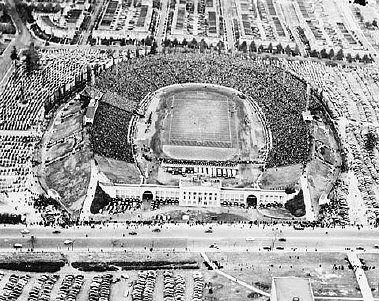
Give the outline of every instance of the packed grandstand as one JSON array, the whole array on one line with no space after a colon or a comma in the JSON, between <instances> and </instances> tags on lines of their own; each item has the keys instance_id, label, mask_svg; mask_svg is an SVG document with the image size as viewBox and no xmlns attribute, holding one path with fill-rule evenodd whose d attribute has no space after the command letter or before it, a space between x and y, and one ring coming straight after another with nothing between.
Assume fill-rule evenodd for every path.
<instances>
[{"instance_id":1,"label":"packed grandstand","mask_svg":"<svg viewBox=\"0 0 379 301\"><path fill-rule=\"evenodd\" d=\"M302 112L306 110L306 84L291 74L286 72L280 67L265 60L258 59L254 60L236 57L193 54L173 54L149 56L124 62L102 73L97 80L97 87L103 91L110 91L119 95L124 102L138 103L147 95L159 89L173 84L194 83L202 83L215 84L233 88L252 98L262 109L272 134L272 144L267 161L267 167L274 167L299 163L305 163L309 156L309 130L302 116ZM128 123L124 118L130 118L134 112L126 112L123 118L118 118L113 114L106 113L110 109L109 105L104 104L99 107L98 116L102 120L97 123L102 125L101 129L94 131L93 142L94 150L106 156L122 160L133 160L130 154L130 146L126 143L118 143L116 147L108 147L108 140L116 141L123 137L123 141L127 141Z\"/></svg>"}]
</instances>

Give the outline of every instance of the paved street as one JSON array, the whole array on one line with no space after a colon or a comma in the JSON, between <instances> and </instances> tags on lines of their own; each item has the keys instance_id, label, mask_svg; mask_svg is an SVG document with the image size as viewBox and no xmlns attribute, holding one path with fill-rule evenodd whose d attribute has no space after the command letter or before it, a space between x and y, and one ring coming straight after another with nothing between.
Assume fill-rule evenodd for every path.
<instances>
[{"instance_id":1,"label":"paved street","mask_svg":"<svg viewBox=\"0 0 379 301\"><path fill-rule=\"evenodd\" d=\"M15 45L18 50L29 45L32 39L32 38L26 26L22 22L17 12L16 11L15 4L14 0L5 0L6 5L10 7L10 14L12 18L16 24L17 33L16 37L9 45L4 52L0 57L0 87L4 83L10 74L12 69L10 69L12 62L10 56L12 50Z\"/></svg>"},{"instance_id":2,"label":"paved street","mask_svg":"<svg viewBox=\"0 0 379 301\"><path fill-rule=\"evenodd\" d=\"M374 246L379 242L378 229L368 229L358 230L353 228L343 229L307 229L300 231L288 228L273 231L271 227L259 228L255 226L254 228L223 225L213 226L213 233L205 233L207 227L203 226L171 225L163 226L160 232L153 232L154 227L128 227L120 225L114 225L107 227L95 228L85 227L64 229L58 234L52 234L53 229L45 228L29 228L31 233L27 235L21 235L19 227L3 227L0 232L0 249L4 250L13 248L14 243L23 243L27 249L32 234L36 238L35 249L55 249L63 247L63 241L67 239L73 240L75 248L91 249L96 248L163 248L168 249L172 248L183 249L187 248L193 251L207 250L211 244L216 244L220 251L263 251L263 247L274 247L276 252L291 251L331 251L346 252L346 248L352 248L361 247L365 248L365 252L379 252ZM135 236L130 235L129 232L137 232ZM283 247L285 250L277 250L276 247ZM287 241L280 241L279 238L285 238Z\"/></svg>"}]
</instances>

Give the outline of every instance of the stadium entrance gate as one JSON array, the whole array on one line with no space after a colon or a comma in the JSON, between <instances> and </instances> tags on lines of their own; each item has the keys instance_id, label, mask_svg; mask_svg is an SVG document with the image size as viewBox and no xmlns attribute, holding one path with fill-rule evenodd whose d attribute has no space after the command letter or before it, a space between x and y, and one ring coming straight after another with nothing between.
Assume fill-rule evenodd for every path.
<instances>
[{"instance_id":1,"label":"stadium entrance gate","mask_svg":"<svg viewBox=\"0 0 379 301\"><path fill-rule=\"evenodd\" d=\"M154 197L152 192L150 191L145 191L142 196L142 201L152 201Z\"/></svg>"},{"instance_id":2,"label":"stadium entrance gate","mask_svg":"<svg viewBox=\"0 0 379 301\"><path fill-rule=\"evenodd\" d=\"M256 208L257 206L257 197L254 195L249 195L247 198L247 206L250 207Z\"/></svg>"}]
</instances>

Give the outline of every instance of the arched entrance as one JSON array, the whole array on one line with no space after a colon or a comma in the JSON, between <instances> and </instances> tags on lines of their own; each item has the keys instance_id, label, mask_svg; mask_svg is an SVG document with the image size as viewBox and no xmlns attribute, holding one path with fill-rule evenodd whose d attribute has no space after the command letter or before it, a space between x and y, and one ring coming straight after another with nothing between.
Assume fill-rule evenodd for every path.
<instances>
[{"instance_id":1,"label":"arched entrance","mask_svg":"<svg viewBox=\"0 0 379 301\"><path fill-rule=\"evenodd\" d=\"M257 197L254 195L249 195L247 198L247 206L250 207L256 208L257 206Z\"/></svg>"},{"instance_id":2,"label":"arched entrance","mask_svg":"<svg viewBox=\"0 0 379 301\"><path fill-rule=\"evenodd\" d=\"M150 191L145 191L142 196L142 201L149 201L153 200L153 196L154 197L152 192Z\"/></svg>"}]
</instances>

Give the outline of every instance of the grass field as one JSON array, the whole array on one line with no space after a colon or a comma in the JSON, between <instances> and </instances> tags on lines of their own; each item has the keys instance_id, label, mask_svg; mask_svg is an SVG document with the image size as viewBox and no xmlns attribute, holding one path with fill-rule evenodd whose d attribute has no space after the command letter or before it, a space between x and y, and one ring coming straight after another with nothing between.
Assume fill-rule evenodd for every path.
<instances>
[{"instance_id":1,"label":"grass field","mask_svg":"<svg viewBox=\"0 0 379 301\"><path fill-rule=\"evenodd\" d=\"M102 173L110 180L114 183L120 183L137 184L141 183L140 174L135 164L113 159L98 155L95 155L95 160L98 165L99 172Z\"/></svg>"},{"instance_id":2,"label":"grass field","mask_svg":"<svg viewBox=\"0 0 379 301\"><path fill-rule=\"evenodd\" d=\"M91 154L88 136L82 126L82 114L80 110L80 103L76 102L68 106L67 110L62 112L61 123L53 125L53 131L48 145L52 145L46 151L46 162L53 162L45 166L46 182L48 187L58 192L61 197L61 200L68 210L75 215L79 213L86 193L89 182L90 170L90 160Z\"/></svg>"},{"instance_id":3,"label":"grass field","mask_svg":"<svg viewBox=\"0 0 379 301\"><path fill-rule=\"evenodd\" d=\"M365 263L368 268L365 272L370 287L374 298L379 298L379 274L378 270L379 266L379 254L359 254L358 256L359 258L364 260Z\"/></svg>"},{"instance_id":4,"label":"grass field","mask_svg":"<svg viewBox=\"0 0 379 301\"><path fill-rule=\"evenodd\" d=\"M191 91L187 91L173 95L170 100L171 104L171 117L169 121L170 126L169 131L168 144L188 146L205 146L227 148L232 147L232 136L236 135L236 132L231 132L229 110L229 102L228 98L220 94Z\"/></svg>"},{"instance_id":5,"label":"grass field","mask_svg":"<svg viewBox=\"0 0 379 301\"><path fill-rule=\"evenodd\" d=\"M284 167L270 168L266 169L262 176L261 184L262 188L284 188L294 186L297 184L300 178L303 168L301 164L295 164L297 165L292 165Z\"/></svg>"}]
</instances>

